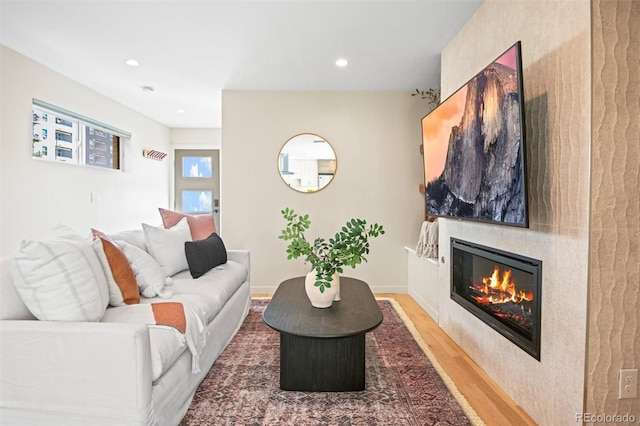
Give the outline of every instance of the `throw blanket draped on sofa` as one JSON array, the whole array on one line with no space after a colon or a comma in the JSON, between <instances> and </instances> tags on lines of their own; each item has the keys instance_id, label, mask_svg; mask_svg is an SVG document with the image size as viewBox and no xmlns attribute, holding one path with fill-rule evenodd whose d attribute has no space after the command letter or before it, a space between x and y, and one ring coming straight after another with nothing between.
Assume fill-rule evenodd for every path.
<instances>
[{"instance_id":1,"label":"throw blanket draped on sofa","mask_svg":"<svg viewBox=\"0 0 640 426\"><path fill-rule=\"evenodd\" d=\"M209 332L206 327L206 314L179 302L159 302L157 303L129 305L108 309L101 322L120 322L140 324L145 324L151 327L170 327L178 331L176 335L182 347L186 344L192 355L192 375L200 372L199 358L206 343L206 337Z\"/></svg>"}]
</instances>

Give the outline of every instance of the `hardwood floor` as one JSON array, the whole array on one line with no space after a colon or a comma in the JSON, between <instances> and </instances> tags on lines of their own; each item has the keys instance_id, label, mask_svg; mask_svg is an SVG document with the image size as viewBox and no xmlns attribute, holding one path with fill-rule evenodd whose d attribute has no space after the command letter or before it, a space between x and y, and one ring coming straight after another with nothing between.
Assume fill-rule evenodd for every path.
<instances>
[{"instance_id":1,"label":"hardwood floor","mask_svg":"<svg viewBox=\"0 0 640 426\"><path fill-rule=\"evenodd\" d=\"M414 324L423 339L441 366L455 384L457 388L487 426L523 426L536 425L535 421L519 406L459 347L417 303L408 294L376 294L376 296L392 298L397 301ZM270 295L257 295L253 297L269 297Z\"/></svg>"},{"instance_id":2,"label":"hardwood floor","mask_svg":"<svg viewBox=\"0 0 640 426\"><path fill-rule=\"evenodd\" d=\"M376 296L393 298L397 301L414 324L423 339L439 363L482 420L489 426L505 426L536 425L535 421L502 390L436 323L408 294L376 294Z\"/></svg>"}]
</instances>

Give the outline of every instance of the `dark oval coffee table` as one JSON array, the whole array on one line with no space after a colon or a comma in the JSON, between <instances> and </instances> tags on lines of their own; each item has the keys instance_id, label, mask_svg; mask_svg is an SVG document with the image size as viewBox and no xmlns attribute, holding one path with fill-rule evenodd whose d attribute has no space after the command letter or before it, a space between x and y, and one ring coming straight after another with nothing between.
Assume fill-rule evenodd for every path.
<instances>
[{"instance_id":1,"label":"dark oval coffee table","mask_svg":"<svg viewBox=\"0 0 640 426\"><path fill-rule=\"evenodd\" d=\"M264 323L280 333L280 388L284 390L307 391L360 391L365 389L365 334L374 329L382 322L383 317L378 305L368 285L363 281L341 276L340 283L341 301L334 302L330 308L321 309L312 307L304 288L304 276L282 281L263 314Z\"/></svg>"}]
</instances>

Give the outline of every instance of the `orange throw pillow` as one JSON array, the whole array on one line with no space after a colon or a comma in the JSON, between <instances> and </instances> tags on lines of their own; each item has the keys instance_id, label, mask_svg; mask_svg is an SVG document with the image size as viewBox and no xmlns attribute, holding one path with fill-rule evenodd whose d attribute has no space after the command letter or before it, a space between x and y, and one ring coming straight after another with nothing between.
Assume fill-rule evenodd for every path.
<instances>
[{"instance_id":1,"label":"orange throw pillow","mask_svg":"<svg viewBox=\"0 0 640 426\"><path fill-rule=\"evenodd\" d=\"M171 228L179 222L182 218L186 217L190 230L193 242L194 241L207 239L211 234L216 232L214 218L212 214L192 215L160 208L159 210L165 230Z\"/></svg>"},{"instance_id":2,"label":"orange throw pillow","mask_svg":"<svg viewBox=\"0 0 640 426\"><path fill-rule=\"evenodd\" d=\"M114 280L120 290L124 304L130 305L140 303L140 295L135 275L127 258L121 248L107 236L104 234L98 234L97 236L100 240Z\"/></svg>"}]
</instances>

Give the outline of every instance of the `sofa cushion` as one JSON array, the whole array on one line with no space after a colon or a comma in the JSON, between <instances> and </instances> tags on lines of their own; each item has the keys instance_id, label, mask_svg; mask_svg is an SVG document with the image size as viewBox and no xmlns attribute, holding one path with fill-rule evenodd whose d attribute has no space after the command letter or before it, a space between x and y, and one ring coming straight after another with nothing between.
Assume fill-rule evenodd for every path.
<instances>
[{"instance_id":1,"label":"sofa cushion","mask_svg":"<svg viewBox=\"0 0 640 426\"><path fill-rule=\"evenodd\" d=\"M170 368L180 356L183 352L187 350L187 346L181 343L181 338L179 332L173 328L167 327L161 328L159 327L149 328L151 355L152 381L155 381L162 376L166 370Z\"/></svg>"},{"instance_id":2,"label":"sofa cushion","mask_svg":"<svg viewBox=\"0 0 640 426\"><path fill-rule=\"evenodd\" d=\"M205 239L212 233L216 232L214 218L212 214L191 215L179 212L158 208L165 228L168 229L176 225L181 219L186 218L189 226L193 241Z\"/></svg>"},{"instance_id":3,"label":"sofa cushion","mask_svg":"<svg viewBox=\"0 0 640 426\"><path fill-rule=\"evenodd\" d=\"M138 288L141 295L148 298L159 296L162 298L170 298L172 295L172 279L166 275L160 266L151 255L137 247L119 239L117 242L121 247L129 262L134 273Z\"/></svg>"},{"instance_id":4,"label":"sofa cushion","mask_svg":"<svg viewBox=\"0 0 640 426\"><path fill-rule=\"evenodd\" d=\"M188 269L188 265L184 248L184 243L191 240L191 236L188 223L185 217L170 229L165 229L153 226L143 223L142 226L148 251L159 264L167 276L171 276L177 273Z\"/></svg>"},{"instance_id":5,"label":"sofa cushion","mask_svg":"<svg viewBox=\"0 0 640 426\"><path fill-rule=\"evenodd\" d=\"M140 302L140 296L135 276L128 259L119 245L104 234L98 234L92 244L92 246L98 257L102 265L109 287L109 295L110 305L117 306L136 304Z\"/></svg>"},{"instance_id":6,"label":"sofa cushion","mask_svg":"<svg viewBox=\"0 0 640 426\"><path fill-rule=\"evenodd\" d=\"M174 295L172 300L180 301L188 305L201 310L206 314L208 323L214 318L227 301L235 292L245 280L248 275L248 271L244 265L233 261L228 262L212 269L196 280L192 278L189 271L184 271L173 276L174 290ZM154 299L144 299L142 303L148 303Z\"/></svg>"},{"instance_id":7,"label":"sofa cushion","mask_svg":"<svg viewBox=\"0 0 640 426\"><path fill-rule=\"evenodd\" d=\"M227 262L227 252L223 242L218 234L212 233L209 237L203 240L185 242L185 252L191 276L195 279L200 277L213 268Z\"/></svg>"},{"instance_id":8,"label":"sofa cushion","mask_svg":"<svg viewBox=\"0 0 640 426\"><path fill-rule=\"evenodd\" d=\"M174 284L174 295L171 300L181 302L195 311L204 313L208 324L212 321L222 308L244 281L248 275L248 271L243 264L229 260L227 263L212 269L197 280L192 279L189 271L184 271L173 276ZM180 335L175 329L155 327L150 327L149 331L151 343L152 371L153 381L157 380L178 358L186 348L180 345ZM104 321L119 322L113 307L105 315ZM140 304L149 304L159 302L160 298L142 298Z\"/></svg>"},{"instance_id":9,"label":"sofa cushion","mask_svg":"<svg viewBox=\"0 0 640 426\"><path fill-rule=\"evenodd\" d=\"M172 327L148 327L149 331L151 359L152 381L156 381L178 358L188 348L183 342L182 334ZM127 309L117 308L108 308L104 316L101 321L110 323L127 322L131 322L132 311ZM142 319L139 323L145 323Z\"/></svg>"},{"instance_id":10,"label":"sofa cushion","mask_svg":"<svg viewBox=\"0 0 640 426\"><path fill-rule=\"evenodd\" d=\"M24 302L34 316L40 320L63 321L100 321L109 302L109 289L100 262L90 244L68 227L58 226L46 234L44 240L23 240L20 244L13 260L12 274L16 287Z\"/></svg>"}]
</instances>

